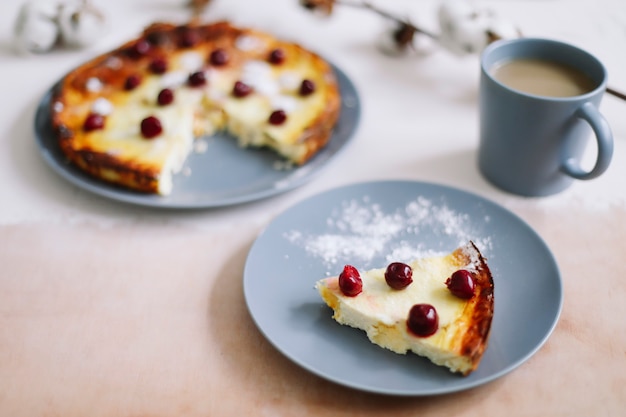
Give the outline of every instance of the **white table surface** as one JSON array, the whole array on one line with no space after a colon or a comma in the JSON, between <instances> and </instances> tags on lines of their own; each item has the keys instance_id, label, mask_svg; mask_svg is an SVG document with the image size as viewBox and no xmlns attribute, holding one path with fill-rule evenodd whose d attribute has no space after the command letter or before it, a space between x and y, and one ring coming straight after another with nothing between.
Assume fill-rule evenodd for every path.
<instances>
[{"instance_id":1,"label":"white table surface","mask_svg":"<svg viewBox=\"0 0 626 417\"><path fill-rule=\"evenodd\" d=\"M0 415L22 416L371 415L554 415L622 416L626 407L626 247L626 102L606 95L601 107L614 133L616 153L606 174L594 181L578 182L561 194L544 198L521 198L496 189L482 178L476 167L478 116L477 112L478 56L457 57L443 50L399 58L382 55L375 45L383 22L371 13L338 6L332 18L323 21L300 7L297 1L214 0L203 16L206 21L222 19L267 30L317 51L344 70L357 86L363 104L361 122L352 142L317 177L299 188L258 202L219 209L187 211L154 210L110 201L70 185L43 163L33 136L34 109L45 91L69 69L133 36L154 20L182 22L190 16L182 0L95 1L108 18L109 29L99 42L84 50L62 50L26 58L11 51L11 28L21 1L0 1L0 183L4 189L0 211ZM351 391L311 375L277 353L256 330L242 300L241 277L247 251L259 231L283 210L309 196L340 185L379 179L404 179L434 182L457 187L491 199L523 218L545 239L559 263L566 292L562 316L551 339L529 362L500 380L467 392L435 398L399 399ZM596 55L607 66L610 86L626 92L626 4L621 0L493 0L480 3L518 25L526 36L548 37L573 43ZM436 0L375 2L436 33Z\"/></svg>"}]
</instances>

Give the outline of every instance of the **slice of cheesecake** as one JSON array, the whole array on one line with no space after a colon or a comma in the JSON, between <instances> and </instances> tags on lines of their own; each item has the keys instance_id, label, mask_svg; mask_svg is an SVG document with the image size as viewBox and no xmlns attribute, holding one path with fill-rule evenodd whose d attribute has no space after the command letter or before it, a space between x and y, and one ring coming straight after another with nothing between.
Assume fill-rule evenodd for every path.
<instances>
[{"instance_id":1,"label":"slice of cheesecake","mask_svg":"<svg viewBox=\"0 0 626 417\"><path fill-rule=\"evenodd\" d=\"M333 317L338 323L364 330L371 342L400 354L410 351L429 359L435 364L447 367L453 372L468 375L477 368L487 346L494 309L494 288L492 276L485 259L472 241L446 255L412 260L407 263L395 263L395 273L391 266L360 272L348 265L340 275L323 279L316 283L316 287L324 301L334 312ZM405 267L398 272L398 265Z\"/></svg>"}]
</instances>

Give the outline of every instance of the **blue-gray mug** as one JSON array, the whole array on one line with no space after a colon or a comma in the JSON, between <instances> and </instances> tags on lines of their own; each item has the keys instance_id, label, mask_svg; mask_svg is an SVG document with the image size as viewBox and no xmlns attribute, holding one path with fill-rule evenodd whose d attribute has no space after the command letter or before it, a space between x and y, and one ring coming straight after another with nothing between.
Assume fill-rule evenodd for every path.
<instances>
[{"instance_id":1,"label":"blue-gray mug","mask_svg":"<svg viewBox=\"0 0 626 417\"><path fill-rule=\"evenodd\" d=\"M613 152L613 137L609 125L598 109L607 84L607 72L602 63L588 52L569 44L553 40L534 38L521 38L497 41L488 46L481 55L481 72L479 98L480 126L480 138L478 154L479 169L486 179L503 190L523 196L545 196L555 194L569 187L575 179L586 180L596 178L605 172L609 166ZM509 86L494 76L494 69L517 60L547 62L571 68L585 75L592 83L588 91L573 96L555 97L533 92L525 92ZM597 144L597 156L592 168L586 169L580 165L592 132Z\"/></svg>"}]
</instances>

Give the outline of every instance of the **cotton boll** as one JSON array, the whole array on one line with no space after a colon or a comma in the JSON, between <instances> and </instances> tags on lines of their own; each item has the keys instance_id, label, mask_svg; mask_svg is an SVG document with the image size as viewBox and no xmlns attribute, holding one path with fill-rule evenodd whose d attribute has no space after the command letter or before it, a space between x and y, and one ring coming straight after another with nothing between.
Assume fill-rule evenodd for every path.
<instances>
[{"instance_id":1,"label":"cotton boll","mask_svg":"<svg viewBox=\"0 0 626 417\"><path fill-rule=\"evenodd\" d=\"M438 17L441 29L440 38L440 42L443 47L456 54L461 55L469 53L473 53L483 49L487 44L487 30L489 19L485 12L479 13L468 1L458 0L449 0L443 2L439 9Z\"/></svg>"},{"instance_id":2,"label":"cotton boll","mask_svg":"<svg viewBox=\"0 0 626 417\"><path fill-rule=\"evenodd\" d=\"M517 37L519 33L512 24L500 19L491 11L477 8L468 0L446 0L440 6L438 16L441 29L440 38L440 44L445 48L458 55L479 53L494 39Z\"/></svg>"},{"instance_id":3,"label":"cotton boll","mask_svg":"<svg viewBox=\"0 0 626 417\"><path fill-rule=\"evenodd\" d=\"M100 12L89 5L77 2L70 2L62 5L58 19L62 39L66 45L74 47L84 47L92 44L105 32L105 18Z\"/></svg>"},{"instance_id":4,"label":"cotton boll","mask_svg":"<svg viewBox=\"0 0 626 417\"><path fill-rule=\"evenodd\" d=\"M45 0L29 1L21 6L14 28L14 43L17 50L22 53L29 52L34 52L38 53L45 52L51 49L57 41L59 34L59 30L56 22L59 6L58 1Z\"/></svg>"},{"instance_id":5,"label":"cotton boll","mask_svg":"<svg viewBox=\"0 0 626 417\"><path fill-rule=\"evenodd\" d=\"M473 22L462 21L450 27L453 29L442 33L440 39L441 45L453 53L459 55L471 54L479 52L486 47L489 41L486 24L477 24Z\"/></svg>"}]
</instances>

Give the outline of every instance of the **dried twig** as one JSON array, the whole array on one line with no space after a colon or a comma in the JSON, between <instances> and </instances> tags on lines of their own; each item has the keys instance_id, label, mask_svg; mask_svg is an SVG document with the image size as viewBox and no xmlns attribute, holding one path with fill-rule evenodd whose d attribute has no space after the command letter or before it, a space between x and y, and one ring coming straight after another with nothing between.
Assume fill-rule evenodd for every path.
<instances>
[{"instance_id":1,"label":"dried twig","mask_svg":"<svg viewBox=\"0 0 626 417\"><path fill-rule=\"evenodd\" d=\"M369 10L383 17L393 21L400 25L400 28L407 32L418 33L425 35L433 39L437 39L439 37L431 32L430 32L416 26L407 20L405 20L377 7L366 1L356 1L334 0L335 4Z\"/></svg>"},{"instance_id":2,"label":"dried twig","mask_svg":"<svg viewBox=\"0 0 626 417\"><path fill-rule=\"evenodd\" d=\"M438 40L439 36L414 25L410 21L403 19L377 7L365 0L360 1L354 0L300 0L300 4L304 7L312 11L316 11L328 16L332 14L335 5L345 6L359 9L363 9L371 11L383 17L392 21L398 25L396 29L393 33L393 39L398 48L403 49L412 45L415 34L422 34L434 40ZM622 100L626 101L626 94L607 86L606 92ZM500 39L499 35L489 31L487 34L490 42ZM522 36L521 31L518 36Z\"/></svg>"},{"instance_id":3,"label":"dried twig","mask_svg":"<svg viewBox=\"0 0 626 417\"><path fill-rule=\"evenodd\" d=\"M625 94L614 89L610 87L607 87L606 92L618 98L626 101L626 94Z\"/></svg>"},{"instance_id":4,"label":"dried twig","mask_svg":"<svg viewBox=\"0 0 626 417\"><path fill-rule=\"evenodd\" d=\"M396 27L392 34L394 43L400 51L413 46L413 40L416 34L421 34L433 39L438 39L437 35L416 26L406 19L403 19L375 6L368 1L344 0L300 0L300 4L304 7L312 11L318 12L327 16L331 15L336 5L368 10L396 23Z\"/></svg>"}]
</instances>

